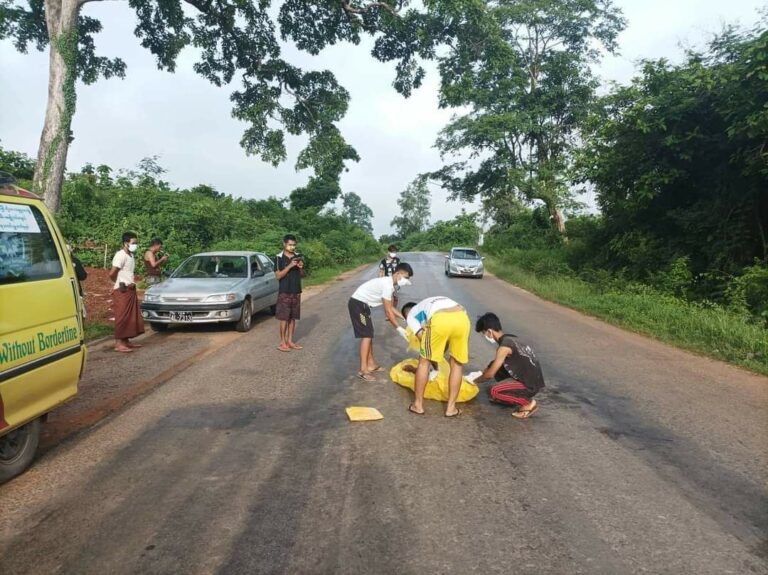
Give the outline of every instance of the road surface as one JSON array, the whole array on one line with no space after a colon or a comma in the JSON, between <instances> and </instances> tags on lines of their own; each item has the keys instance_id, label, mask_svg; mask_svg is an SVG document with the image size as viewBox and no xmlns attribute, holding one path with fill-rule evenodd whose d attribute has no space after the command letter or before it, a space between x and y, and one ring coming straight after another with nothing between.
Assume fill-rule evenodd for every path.
<instances>
[{"instance_id":1,"label":"road surface","mask_svg":"<svg viewBox=\"0 0 768 575\"><path fill-rule=\"evenodd\" d=\"M136 574L207 573L483 574L768 573L768 494L768 379L631 334L540 299L489 276L482 280L445 279L441 255L413 253L405 258L415 269L414 285L403 292L402 300L445 294L464 304L473 317L490 309L502 317L506 329L528 339L538 351L548 383L538 414L526 421L513 420L507 408L490 404L483 392L455 420L442 417L442 405L429 401L425 418L407 413L410 394L381 375L375 384L356 380L356 344L347 321L346 301L356 285L374 274L373 269L335 284L305 303L298 333L305 350L288 354L276 351L276 322L263 318L250 333L234 338L100 423L48 449L28 473L0 488L0 573ZM400 339L377 312L376 359L389 366L406 356ZM145 347L115 372L153 363L177 338L194 339L194 333L150 337ZM380 422L350 424L343 408L352 405L376 406L386 417ZM473 333L469 370L484 367L495 348Z\"/></svg>"}]
</instances>

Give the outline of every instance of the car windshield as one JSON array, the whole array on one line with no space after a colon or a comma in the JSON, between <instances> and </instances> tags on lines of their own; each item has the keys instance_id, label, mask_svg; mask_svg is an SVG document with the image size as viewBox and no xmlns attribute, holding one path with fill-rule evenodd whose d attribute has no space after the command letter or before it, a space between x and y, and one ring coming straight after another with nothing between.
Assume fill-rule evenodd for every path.
<instances>
[{"instance_id":1,"label":"car windshield","mask_svg":"<svg viewBox=\"0 0 768 575\"><path fill-rule=\"evenodd\" d=\"M247 269L247 259L245 256L213 255L207 255L203 256L194 256L185 261L175 271L172 276L175 278L245 278L248 276Z\"/></svg>"},{"instance_id":2,"label":"car windshield","mask_svg":"<svg viewBox=\"0 0 768 575\"><path fill-rule=\"evenodd\" d=\"M479 254L474 250L462 249L453 250L452 258L456 259L473 260L479 260L480 258Z\"/></svg>"}]
</instances>

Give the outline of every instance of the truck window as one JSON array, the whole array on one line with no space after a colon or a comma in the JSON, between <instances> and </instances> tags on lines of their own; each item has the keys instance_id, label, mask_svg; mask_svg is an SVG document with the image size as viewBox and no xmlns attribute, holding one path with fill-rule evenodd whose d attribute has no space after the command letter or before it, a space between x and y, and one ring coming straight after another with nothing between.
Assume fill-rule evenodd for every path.
<instances>
[{"instance_id":1,"label":"truck window","mask_svg":"<svg viewBox=\"0 0 768 575\"><path fill-rule=\"evenodd\" d=\"M63 270L52 234L41 211L33 206L0 202L0 284L22 283L62 277Z\"/></svg>"}]
</instances>

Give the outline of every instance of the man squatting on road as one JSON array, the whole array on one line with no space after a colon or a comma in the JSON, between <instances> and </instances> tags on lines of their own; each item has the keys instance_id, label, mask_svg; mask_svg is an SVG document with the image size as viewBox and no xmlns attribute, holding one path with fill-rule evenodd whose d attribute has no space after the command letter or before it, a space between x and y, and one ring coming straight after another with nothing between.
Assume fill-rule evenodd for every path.
<instances>
[{"instance_id":1,"label":"man squatting on road","mask_svg":"<svg viewBox=\"0 0 768 575\"><path fill-rule=\"evenodd\" d=\"M469 318L464 308L456 302L446 297L439 296L425 299L418 303L412 302L406 303L402 309L402 314L405 318L408 326L420 341L420 355L415 377L415 400L408 408L413 414L424 415L423 399L431 364L439 361L448 349L449 355L449 396L445 413L445 417L454 417L462 414L456 405L463 375L463 366L469 361L469 339L471 327Z\"/></svg>"},{"instance_id":2,"label":"man squatting on road","mask_svg":"<svg viewBox=\"0 0 768 575\"><path fill-rule=\"evenodd\" d=\"M477 319L475 331L482 334L490 342L498 345L496 356L483 373L473 383L480 383L494 378L497 383L489 387L490 401L519 407L511 416L521 419L529 418L538 408L538 403L533 398L545 385L540 364L531 347L518 339L515 335L504 333L498 316L492 313L486 313Z\"/></svg>"},{"instance_id":3,"label":"man squatting on road","mask_svg":"<svg viewBox=\"0 0 768 575\"><path fill-rule=\"evenodd\" d=\"M112 294L113 306L113 311L115 319L115 351L122 352L131 352L142 345L130 343L129 339L144 333L144 324L137 295L134 276L135 266L135 254L138 248L138 242L136 234L131 232L125 232L122 236L122 248L114 255L109 276L114 283Z\"/></svg>"},{"instance_id":4,"label":"man squatting on road","mask_svg":"<svg viewBox=\"0 0 768 575\"><path fill-rule=\"evenodd\" d=\"M277 349L284 352L303 349L293 341L296 321L300 319L300 313L302 286L302 278L304 274L304 261L301 255L296 253L297 240L294 235L288 234L283 237L283 251L275 257L276 278L279 282L278 298L275 315L280 325L280 343Z\"/></svg>"},{"instance_id":5,"label":"man squatting on road","mask_svg":"<svg viewBox=\"0 0 768 575\"><path fill-rule=\"evenodd\" d=\"M397 329L401 336L405 337L405 329L398 324L398 319L404 319L393 305L394 294L397 289L411 284L409 278L413 276L412 267L406 263L401 263L396 266L393 275L375 278L364 283L354 292L348 302L348 308L354 332L355 338L360 339L360 367L357 376L364 381L375 381L374 377L370 373L383 371L382 367L375 363L373 352L374 327L371 316L371 308L383 305L387 320Z\"/></svg>"}]
</instances>

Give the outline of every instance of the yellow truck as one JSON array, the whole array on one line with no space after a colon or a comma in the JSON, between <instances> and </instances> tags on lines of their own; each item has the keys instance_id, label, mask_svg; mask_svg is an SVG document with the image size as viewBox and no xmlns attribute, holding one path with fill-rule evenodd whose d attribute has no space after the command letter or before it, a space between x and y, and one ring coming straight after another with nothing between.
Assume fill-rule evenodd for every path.
<instances>
[{"instance_id":1,"label":"yellow truck","mask_svg":"<svg viewBox=\"0 0 768 575\"><path fill-rule=\"evenodd\" d=\"M83 320L83 304L71 257L55 221L38 196L11 184L0 182L0 484L25 470L33 460L39 441L42 422L50 411L76 395L79 380L85 366L87 351L84 343Z\"/></svg>"}]
</instances>

